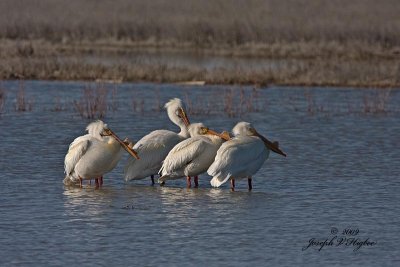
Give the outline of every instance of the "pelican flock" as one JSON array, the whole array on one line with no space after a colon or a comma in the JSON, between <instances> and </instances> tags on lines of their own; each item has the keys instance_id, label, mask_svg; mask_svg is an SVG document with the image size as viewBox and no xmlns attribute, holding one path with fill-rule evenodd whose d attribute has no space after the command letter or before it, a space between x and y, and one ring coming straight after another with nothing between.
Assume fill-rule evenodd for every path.
<instances>
[{"instance_id":1,"label":"pelican flock","mask_svg":"<svg viewBox=\"0 0 400 267\"><path fill-rule=\"evenodd\" d=\"M121 159L123 148L130 154L124 169L124 181L143 179L150 176L154 185L154 175L159 174L158 182L163 186L167 180L186 178L187 187L191 187L191 177L194 177L194 185L198 187L198 176L206 172L212 177L210 184L214 187L219 187L230 180L232 192L235 188L235 180L248 178L248 189L252 191L252 177L262 166L272 151L286 157L285 153L279 148L278 142L272 142L262 135L248 122L239 122L232 130L233 138L226 132L219 133L210 129L201 123L190 124L184 105L180 99L174 97L165 106L169 119L181 129L179 133L166 130L156 130L143 137L133 146L127 139L123 141L102 121L91 122L87 127L88 134L76 138L71 144L65 159L65 171L66 175L64 181L66 185L79 184L82 188L82 181L95 179L97 188L103 184L103 175L113 170Z\"/></svg>"}]
</instances>

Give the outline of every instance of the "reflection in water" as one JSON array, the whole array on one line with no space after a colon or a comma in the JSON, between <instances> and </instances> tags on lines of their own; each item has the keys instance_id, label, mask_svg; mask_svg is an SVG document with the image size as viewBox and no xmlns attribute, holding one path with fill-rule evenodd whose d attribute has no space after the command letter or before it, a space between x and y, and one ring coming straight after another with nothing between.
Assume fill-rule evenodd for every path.
<instances>
[{"instance_id":1,"label":"reflection in water","mask_svg":"<svg viewBox=\"0 0 400 267\"><path fill-rule=\"evenodd\" d=\"M161 208L167 219L166 225L171 226L190 227L203 226L206 224L218 226L219 223L228 227L236 222L225 219L235 216L246 216L247 212L257 207L257 203L267 203L268 195L262 192L258 193L246 192L232 192L228 189L200 188L192 188L190 189L182 188L160 187L160 192Z\"/></svg>"},{"instance_id":2,"label":"reflection in water","mask_svg":"<svg viewBox=\"0 0 400 267\"><path fill-rule=\"evenodd\" d=\"M172 226L180 225L183 227L188 224L192 223L194 219L193 215L193 211L195 208L194 204L197 196L194 190L190 189L186 189L167 187L161 187L159 191L160 191L160 196L162 213L167 217L166 224Z\"/></svg>"},{"instance_id":3,"label":"reflection in water","mask_svg":"<svg viewBox=\"0 0 400 267\"><path fill-rule=\"evenodd\" d=\"M101 221L101 217L107 208L112 205L112 200L116 194L115 190L106 188L99 190L92 188L86 187L88 188L66 188L63 193L65 201L64 204L65 210L65 214L69 219L69 221Z\"/></svg>"}]
</instances>

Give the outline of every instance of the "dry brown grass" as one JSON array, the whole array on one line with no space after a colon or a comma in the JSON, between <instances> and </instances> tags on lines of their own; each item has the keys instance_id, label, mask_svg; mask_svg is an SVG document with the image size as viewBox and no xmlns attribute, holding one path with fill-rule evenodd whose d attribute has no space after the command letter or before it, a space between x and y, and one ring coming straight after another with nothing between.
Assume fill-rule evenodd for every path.
<instances>
[{"instance_id":1,"label":"dry brown grass","mask_svg":"<svg viewBox=\"0 0 400 267\"><path fill-rule=\"evenodd\" d=\"M107 102L108 93L108 89L101 84L97 84L95 89L89 85L82 90L82 95L80 99L73 102L75 110L79 113L81 117L89 119L99 118L98 119L104 118L106 114L108 109Z\"/></svg>"},{"instance_id":2,"label":"dry brown grass","mask_svg":"<svg viewBox=\"0 0 400 267\"><path fill-rule=\"evenodd\" d=\"M334 41L343 42L356 40L368 43L380 43L386 46L400 45L400 24L398 18L400 7L397 0L384 0L380 1L368 0L333 0L329 1L309 0L289 0L285 1L275 0L219 0L211 1L189 0L155 0L151 1L141 0L132 1L126 0L71 1L67 0L2 0L0 4L0 10L6 11L0 17L0 38L19 39L45 39L54 42L63 42L89 40L141 41L156 44L163 43L185 43L197 46L206 46L225 45L232 46L250 43L265 43L311 41Z\"/></svg>"},{"instance_id":3,"label":"dry brown grass","mask_svg":"<svg viewBox=\"0 0 400 267\"><path fill-rule=\"evenodd\" d=\"M18 89L16 93L15 106L14 106L16 111L21 112L23 112L32 111L33 107L33 103L34 101L33 97L31 97L27 96L25 90L25 86L23 82L20 82L19 85Z\"/></svg>"},{"instance_id":4,"label":"dry brown grass","mask_svg":"<svg viewBox=\"0 0 400 267\"><path fill-rule=\"evenodd\" d=\"M207 69L202 69L195 65L179 67L156 63L141 64L134 62L107 64L107 59L102 63L93 63L84 59L68 60L61 60L59 56L12 57L3 59L0 68L0 79L37 79L60 80L83 80L94 81L99 79L103 80L126 81L179 82L196 80L204 81L208 84L241 84L266 85L272 84L283 85L328 86L375 87L393 87L400 86L400 61L395 59L373 58L362 60L356 60L336 58L322 58L298 60L287 59L280 65L261 68L250 68L246 69L234 67Z\"/></svg>"},{"instance_id":5,"label":"dry brown grass","mask_svg":"<svg viewBox=\"0 0 400 267\"><path fill-rule=\"evenodd\" d=\"M388 104L390 100L390 98L391 90L381 90L369 95L365 94L364 93L362 111L364 113L380 114L389 112L388 111Z\"/></svg>"},{"instance_id":6,"label":"dry brown grass","mask_svg":"<svg viewBox=\"0 0 400 267\"><path fill-rule=\"evenodd\" d=\"M391 89L385 89L363 90L359 98L351 98L330 102L319 98L313 89L305 88L303 94L285 97L278 103L271 103L310 116L360 115L377 116L399 113L398 106L393 102ZM189 116L203 116L216 115L230 117L241 117L253 113L268 113L270 108L269 98L263 93L261 88L231 87L226 86L207 94L199 95L192 91L192 87L185 88L183 99ZM69 99L64 101L58 96L53 98L53 108L44 108L43 111L60 112L75 112L85 119L103 118L110 115L110 112L118 113L120 104L118 100L118 85L113 85L101 83L86 83L81 90L81 96L76 95L73 100ZM160 96L160 92L157 88L149 98L148 93L144 94L139 91L133 91L130 101L132 104L132 112L153 116L164 111L163 104L165 100ZM6 99L6 94L11 95L7 88L0 87L0 115L6 112L33 112L33 98L26 93L24 83L20 82L13 101L15 109L5 109ZM37 110L42 109L39 105Z\"/></svg>"},{"instance_id":7,"label":"dry brown grass","mask_svg":"<svg viewBox=\"0 0 400 267\"><path fill-rule=\"evenodd\" d=\"M54 107L50 109L50 111L55 112L61 112L67 110L68 105L66 104L68 103L64 103L66 102L62 100L60 96L56 96L55 98L54 96Z\"/></svg>"},{"instance_id":8,"label":"dry brown grass","mask_svg":"<svg viewBox=\"0 0 400 267\"><path fill-rule=\"evenodd\" d=\"M1 114L5 111L4 110L6 99L6 93L4 89L0 88L0 116L1 118Z\"/></svg>"},{"instance_id":9,"label":"dry brown grass","mask_svg":"<svg viewBox=\"0 0 400 267\"><path fill-rule=\"evenodd\" d=\"M311 85L393 87L400 85L400 7L397 0L334 0L330 1L308 0L290 0L286 1L272 0L221 0L211 1L189 0L185 1L105 0L92 1L44 0L2 0L0 4L0 10L7 10L0 15L0 79L19 79L106 80L176 82L199 80L215 84L254 84ZM130 62L106 64L107 55L129 58L129 51L145 50L180 51L184 50L211 55L224 55L230 57L254 57L268 59L284 59L286 63L274 68L254 69L224 68L205 70L198 66L174 67L159 63ZM93 63L86 59L88 55L98 59L100 63Z\"/></svg>"},{"instance_id":10,"label":"dry brown grass","mask_svg":"<svg viewBox=\"0 0 400 267\"><path fill-rule=\"evenodd\" d=\"M188 113L191 115L219 115L224 114L229 117L240 117L245 114L259 112L265 112L268 108L268 104L265 99L261 99L259 96L259 89L255 88L251 89L237 88L226 88L219 91L208 95L199 97L197 96L190 96L190 91L185 92L184 99Z\"/></svg>"}]
</instances>

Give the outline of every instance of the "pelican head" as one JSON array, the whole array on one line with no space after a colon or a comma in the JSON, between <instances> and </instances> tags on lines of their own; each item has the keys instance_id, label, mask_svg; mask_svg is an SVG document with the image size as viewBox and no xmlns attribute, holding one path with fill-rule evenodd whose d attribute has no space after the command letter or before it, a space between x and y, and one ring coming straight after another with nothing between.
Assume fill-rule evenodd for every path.
<instances>
[{"instance_id":1,"label":"pelican head","mask_svg":"<svg viewBox=\"0 0 400 267\"><path fill-rule=\"evenodd\" d=\"M188 118L186 114L184 105L180 99L178 98L174 98L165 104L165 108L167 109L168 116L173 123L174 121L174 123L182 128L183 127L188 127L190 123Z\"/></svg>"},{"instance_id":2,"label":"pelican head","mask_svg":"<svg viewBox=\"0 0 400 267\"><path fill-rule=\"evenodd\" d=\"M109 135L108 133L107 135L108 128L107 124L100 120L98 120L96 121L91 123L86 127L86 131L88 131L89 135L91 135L97 138L101 139L102 136Z\"/></svg>"},{"instance_id":3,"label":"pelican head","mask_svg":"<svg viewBox=\"0 0 400 267\"><path fill-rule=\"evenodd\" d=\"M188 129L190 136L192 137L200 135L214 135L219 137L225 140L225 141L229 140L229 134L228 136L226 132L221 133L221 134L214 131L205 126L203 123L194 123L190 125Z\"/></svg>"},{"instance_id":4,"label":"pelican head","mask_svg":"<svg viewBox=\"0 0 400 267\"><path fill-rule=\"evenodd\" d=\"M240 122L235 125L235 126L232 131L235 136L256 136L260 138L264 143L266 147L274 152L286 157L285 153L279 149L279 143L277 142L272 142L268 140L268 139L257 132L256 130L250 123L246 122Z\"/></svg>"},{"instance_id":5,"label":"pelican head","mask_svg":"<svg viewBox=\"0 0 400 267\"><path fill-rule=\"evenodd\" d=\"M194 123L189 125L188 130L191 137L197 136L199 135L203 135L207 133L208 129L203 123Z\"/></svg>"},{"instance_id":6,"label":"pelican head","mask_svg":"<svg viewBox=\"0 0 400 267\"><path fill-rule=\"evenodd\" d=\"M233 129L232 132L234 136L244 135L247 136L253 136L254 134L253 130L251 130L255 128L249 123L247 122L240 122L236 124Z\"/></svg>"},{"instance_id":7,"label":"pelican head","mask_svg":"<svg viewBox=\"0 0 400 267\"><path fill-rule=\"evenodd\" d=\"M86 129L90 135L91 135L99 139L103 139L101 138L107 136L112 136L126 151L134 157L138 159L139 159L139 157L136 151L135 151L127 144L118 137L112 130L108 128L107 124L100 120L96 120L98 121L93 122L88 125Z\"/></svg>"}]
</instances>

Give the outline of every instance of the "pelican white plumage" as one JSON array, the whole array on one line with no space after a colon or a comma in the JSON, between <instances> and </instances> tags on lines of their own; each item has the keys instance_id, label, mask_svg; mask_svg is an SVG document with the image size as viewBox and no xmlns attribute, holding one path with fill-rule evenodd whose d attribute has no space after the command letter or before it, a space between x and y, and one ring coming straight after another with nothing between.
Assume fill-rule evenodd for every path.
<instances>
[{"instance_id":1,"label":"pelican white plumage","mask_svg":"<svg viewBox=\"0 0 400 267\"><path fill-rule=\"evenodd\" d=\"M188 127L190 123L187 117L184 106L181 100L177 98L173 98L167 103L165 105L169 119L175 124L180 127L180 132L176 133L168 130L156 130L143 137L137 142L133 148L139 154L141 159L137 160L131 157L128 161L124 169L124 177L126 181L133 180L142 179L151 175L152 182L154 185L154 175L157 174L162 165L162 162L170 151L175 145L189 137Z\"/></svg>"},{"instance_id":2,"label":"pelican white plumage","mask_svg":"<svg viewBox=\"0 0 400 267\"><path fill-rule=\"evenodd\" d=\"M121 157L123 147L126 150L133 156L137 157L136 152L131 149L128 145L119 139L108 127L104 122L98 120L98 121L90 123L87 127L88 134L78 137L70 144L68 152L65 158L64 164L66 176L64 180L64 184L69 185L79 182L82 187L82 179L96 179L96 186L102 185L103 181L103 175L115 168Z\"/></svg>"},{"instance_id":3,"label":"pelican white plumage","mask_svg":"<svg viewBox=\"0 0 400 267\"><path fill-rule=\"evenodd\" d=\"M177 144L168 154L164 161L160 170L161 177L159 178L158 182L162 184L167 180L174 179L178 179L187 176L187 186L191 187L191 177L195 176L195 186L198 187L198 175L206 171L213 161L218 149L225 140L229 139L223 134L219 134L207 128L201 123L197 123L189 125L189 132L191 137Z\"/></svg>"},{"instance_id":4,"label":"pelican white plumage","mask_svg":"<svg viewBox=\"0 0 400 267\"><path fill-rule=\"evenodd\" d=\"M235 184L235 179L248 178L248 186L250 191L252 188L252 177L261 167L268 157L271 150L286 157L286 154L279 149L278 142L272 142L258 133L250 123L246 122L239 122L233 129L234 138L222 144L218 151L214 161L206 172L213 177L210 182L213 187L218 187L230 179L231 181L231 189L234 190Z\"/></svg>"}]
</instances>

